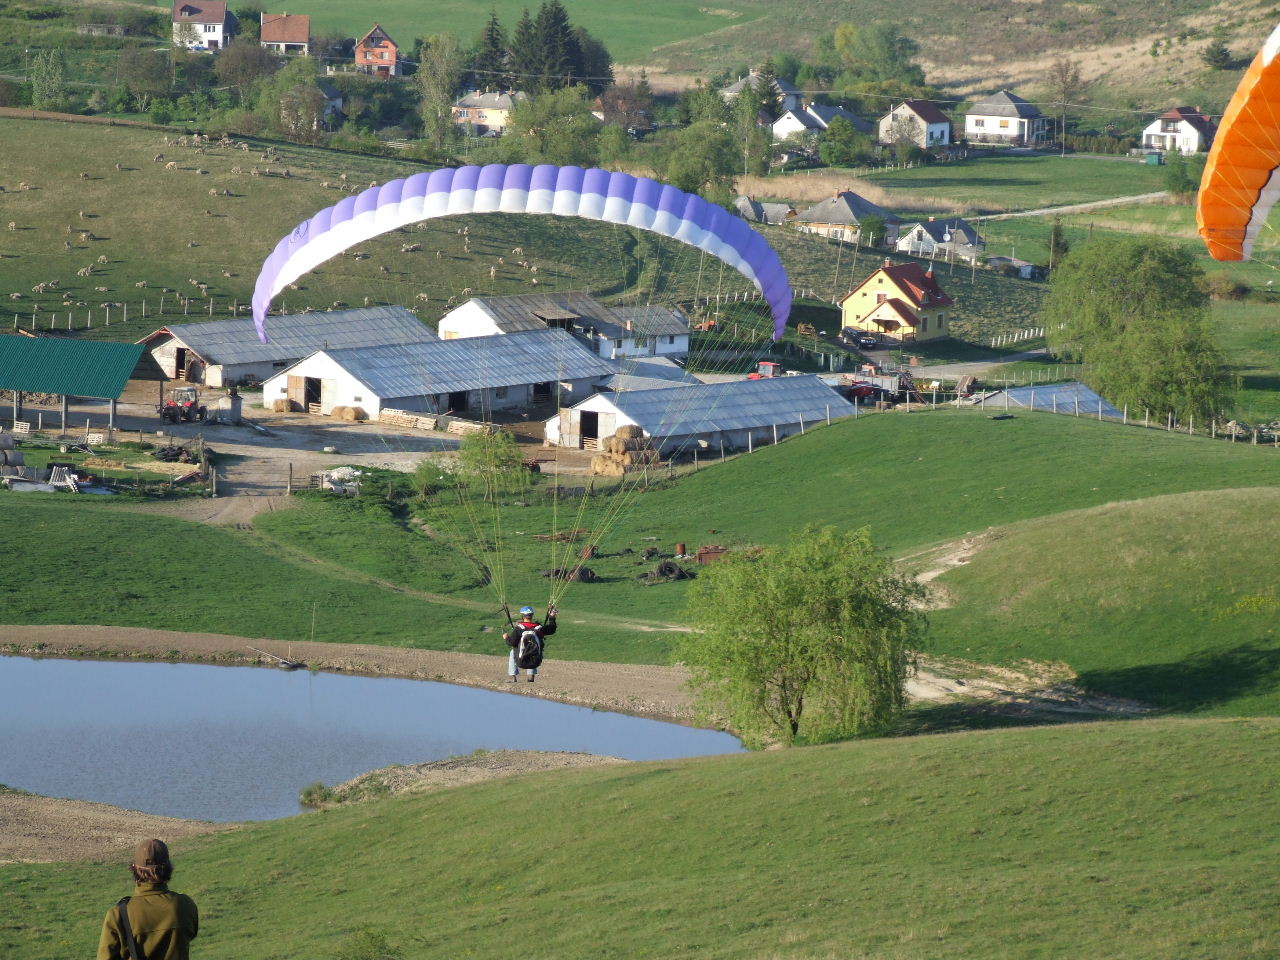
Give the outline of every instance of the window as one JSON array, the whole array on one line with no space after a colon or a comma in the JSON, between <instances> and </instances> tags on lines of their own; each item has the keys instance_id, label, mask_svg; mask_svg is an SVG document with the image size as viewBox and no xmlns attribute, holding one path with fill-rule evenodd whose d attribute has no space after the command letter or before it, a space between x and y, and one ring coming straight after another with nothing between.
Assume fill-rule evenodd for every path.
<instances>
[{"instance_id":1,"label":"window","mask_svg":"<svg viewBox=\"0 0 1280 960\"><path fill-rule=\"evenodd\" d=\"M621 348L623 343L622 339L614 339L613 344L614 348Z\"/></svg>"},{"instance_id":2,"label":"window","mask_svg":"<svg viewBox=\"0 0 1280 960\"><path fill-rule=\"evenodd\" d=\"M217 31L217 25L211 24L204 24L204 33L213 33Z\"/></svg>"},{"instance_id":3,"label":"window","mask_svg":"<svg viewBox=\"0 0 1280 960\"><path fill-rule=\"evenodd\" d=\"M922 316L920 326L920 332L927 332L928 328L928 318Z\"/></svg>"},{"instance_id":4,"label":"window","mask_svg":"<svg viewBox=\"0 0 1280 960\"><path fill-rule=\"evenodd\" d=\"M982 118L975 118L973 121L973 126L978 129L981 129L985 127L985 120Z\"/></svg>"},{"instance_id":5,"label":"window","mask_svg":"<svg viewBox=\"0 0 1280 960\"><path fill-rule=\"evenodd\" d=\"M287 395L287 386L283 385L279 387L279 395Z\"/></svg>"},{"instance_id":6,"label":"window","mask_svg":"<svg viewBox=\"0 0 1280 960\"><path fill-rule=\"evenodd\" d=\"M1000 129L1005 130L1009 128L1010 124L1009 119L1001 119L999 122Z\"/></svg>"},{"instance_id":7,"label":"window","mask_svg":"<svg viewBox=\"0 0 1280 960\"><path fill-rule=\"evenodd\" d=\"M876 294L876 303L880 304L884 303L887 298L886 294L882 292Z\"/></svg>"},{"instance_id":8,"label":"window","mask_svg":"<svg viewBox=\"0 0 1280 960\"><path fill-rule=\"evenodd\" d=\"M363 398L362 395L353 395L353 402L363 402Z\"/></svg>"},{"instance_id":9,"label":"window","mask_svg":"<svg viewBox=\"0 0 1280 960\"><path fill-rule=\"evenodd\" d=\"M459 109L458 113L458 117L463 118L468 118L470 115L468 109Z\"/></svg>"},{"instance_id":10,"label":"window","mask_svg":"<svg viewBox=\"0 0 1280 960\"><path fill-rule=\"evenodd\" d=\"M505 399L507 396L508 388L504 386L495 388L495 395L496 399Z\"/></svg>"},{"instance_id":11,"label":"window","mask_svg":"<svg viewBox=\"0 0 1280 960\"><path fill-rule=\"evenodd\" d=\"M637 336L635 339L635 344L638 349L645 349L648 345L648 338L645 336Z\"/></svg>"},{"instance_id":12,"label":"window","mask_svg":"<svg viewBox=\"0 0 1280 960\"><path fill-rule=\"evenodd\" d=\"M676 339L675 335L669 335L667 339L668 345L673 345L676 343Z\"/></svg>"}]
</instances>

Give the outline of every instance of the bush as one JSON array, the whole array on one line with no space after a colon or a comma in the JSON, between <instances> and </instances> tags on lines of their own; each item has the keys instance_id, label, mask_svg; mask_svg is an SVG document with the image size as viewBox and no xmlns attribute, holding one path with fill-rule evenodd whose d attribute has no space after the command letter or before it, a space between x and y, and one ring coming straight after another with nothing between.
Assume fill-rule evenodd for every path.
<instances>
[{"instance_id":1,"label":"bush","mask_svg":"<svg viewBox=\"0 0 1280 960\"><path fill-rule=\"evenodd\" d=\"M1218 300L1243 300L1249 297L1252 292L1252 288L1223 271L1208 275L1205 279L1205 288L1211 297Z\"/></svg>"}]
</instances>

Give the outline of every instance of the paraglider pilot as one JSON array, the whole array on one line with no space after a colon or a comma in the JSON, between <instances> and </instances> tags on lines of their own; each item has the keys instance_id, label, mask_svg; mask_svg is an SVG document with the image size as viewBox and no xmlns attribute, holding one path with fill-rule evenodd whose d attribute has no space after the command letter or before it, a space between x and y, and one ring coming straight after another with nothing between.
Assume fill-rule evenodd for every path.
<instances>
[{"instance_id":1,"label":"paraglider pilot","mask_svg":"<svg viewBox=\"0 0 1280 960\"><path fill-rule=\"evenodd\" d=\"M538 622L534 617L534 609L527 605L520 609L520 619L511 623L510 629L503 634L503 638L511 649L508 666L509 682L517 682L520 668L526 670L528 682L533 682L543 659L546 637L556 632L557 607L553 604L548 606L545 622Z\"/></svg>"}]
</instances>

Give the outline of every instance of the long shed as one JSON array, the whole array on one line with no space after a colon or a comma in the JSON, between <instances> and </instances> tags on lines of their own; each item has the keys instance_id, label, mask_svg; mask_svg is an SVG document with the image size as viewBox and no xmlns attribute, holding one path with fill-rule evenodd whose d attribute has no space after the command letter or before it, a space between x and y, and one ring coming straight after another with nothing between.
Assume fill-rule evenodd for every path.
<instances>
[{"instance_id":1,"label":"long shed","mask_svg":"<svg viewBox=\"0 0 1280 960\"><path fill-rule=\"evenodd\" d=\"M252 381L262 381L318 350L437 341L436 334L405 307L392 305L268 317L266 324L269 342L263 344L250 317L163 326L140 340L169 378L220 387Z\"/></svg>"},{"instance_id":2,"label":"long shed","mask_svg":"<svg viewBox=\"0 0 1280 960\"><path fill-rule=\"evenodd\" d=\"M727 452L771 444L815 424L855 415L855 406L815 375L697 384L645 382L642 389L626 389L593 395L545 422L544 436L549 444L595 450L600 439L613 435L621 426L639 425L659 453L668 457L698 449Z\"/></svg>"},{"instance_id":3,"label":"long shed","mask_svg":"<svg viewBox=\"0 0 1280 960\"><path fill-rule=\"evenodd\" d=\"M264 403L272 407L277 399L287 399L292 409L330 414L335 406L360 407L369 419L378 419L383 408L485 417L493 410L518 409L540 402L576 400L616 371L616 366L592 354L565 330L545 329L507 335L320 350L264 382Z\"/></svg>"}]
</instances>

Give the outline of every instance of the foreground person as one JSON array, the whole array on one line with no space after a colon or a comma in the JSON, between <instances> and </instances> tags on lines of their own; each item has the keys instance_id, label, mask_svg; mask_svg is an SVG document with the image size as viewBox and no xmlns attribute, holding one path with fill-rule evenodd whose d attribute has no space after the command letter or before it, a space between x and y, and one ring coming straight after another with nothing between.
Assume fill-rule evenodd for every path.
<instances>
[{"instance_id":1,"label":"foreground person","mask_svg":"<svg viewBox=\"0 0 1280 960\"><path fill-rule=\"evenodd\" d=\"M546 637L556 632L557 607L553 604L548 607L546 621L540 624L534 617L534 609L528 605L520 609L520 620L512 623L510 629L503 634L503 638L511 649L508 667L509 682L517 682L520 669L526 669L528 682L533 682L543 659Z\"/></svg>"},{"instance_id":2,"label":"foreground person","mask_svg":"<svg viewBox=\"0 0 1280 960\"><path fill-rule=\"evenodd\" d=\"M105 917L97 955L98 960L189 960L189 941L197 938L198 914L195 902L188 896L169 891L166 884L174 872L167 845L159 839L147 839L138 844L130 868L135 881L134 894L119 901Z\"/></svg>"}]
</instances>

